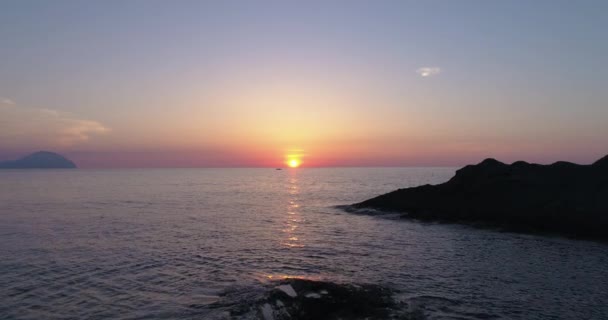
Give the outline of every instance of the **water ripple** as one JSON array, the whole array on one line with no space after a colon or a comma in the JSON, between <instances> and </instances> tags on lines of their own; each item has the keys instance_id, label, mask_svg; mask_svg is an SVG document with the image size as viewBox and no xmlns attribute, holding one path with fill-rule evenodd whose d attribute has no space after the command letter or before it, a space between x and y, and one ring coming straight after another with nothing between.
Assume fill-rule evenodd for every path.
<instances>
[{"instance_id":1,"label":"water ripple","mask_svg":"<svg viewBox=\"0 0 608 320\"><path fill-rule=\"evenodd\" d=\"M430 319L608 319L608 268L608 246L601 243L498 232L453 225L425 224L347 213L334 206L359 201L396 188L444 181L453 174L453 169L304 169L279 171L260 169L204 170L142 170L2 172L0 178L0 319L193 319L228 319L244 305L225 297L240 297L246 301L257 301L269 293L273 281L295 277L331 283L353 284L372 283L399 293L394 297L408 308L408 312ZM261 317L257 310L251 317Z\"/></svg>"}]
</instances>

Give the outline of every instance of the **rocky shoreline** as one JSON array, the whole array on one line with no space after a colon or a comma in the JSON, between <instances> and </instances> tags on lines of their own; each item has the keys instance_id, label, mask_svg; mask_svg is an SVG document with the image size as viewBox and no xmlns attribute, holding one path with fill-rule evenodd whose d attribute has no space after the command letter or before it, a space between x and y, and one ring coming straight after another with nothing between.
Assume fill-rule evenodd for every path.
<instances>
[{"instance_id":1,"label":"rocky shoreline","mask_svg":"<svg viewBox=\"0 0 608 320\"><path fill-rule=\"evenodd\" d=\"M457 170L456 175L447 182L436 185L426 185L398 190L349 206L350 210L374 209L401 213L401 217L429 221L436 221L465 223L504 228L517 231L553 233L578 238L595 238L608 239L608 160L607 156L590 165L582 165L566 162L557 162L550 165L531 164L523 161L518 161L509 165L493 159L487 159L476 165L469 165Z\"/></svg>"}]
</instances>

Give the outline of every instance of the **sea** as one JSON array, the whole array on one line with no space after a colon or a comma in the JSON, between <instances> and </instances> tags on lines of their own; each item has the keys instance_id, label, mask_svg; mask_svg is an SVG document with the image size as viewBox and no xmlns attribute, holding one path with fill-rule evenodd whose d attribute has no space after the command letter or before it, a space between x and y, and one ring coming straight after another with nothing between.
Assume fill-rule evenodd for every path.
<instances>
[{"instance_id":1,"label":"sea","mask_svg":"<svg viewBox=\"0 0 608 320\"><path fill-rule=\"evenodd\" d=\"M340 207L400 188L445 182L454 175L456 168L304 168L292 169L245 168L225 169L0 170L0 319L266 319L255 303L282 279L293 278L356 286L371 284L390 289L399 305L423 319L608 319L608 243L561 237L513 233L461 225L409 221L391 212L374 214L346 212Z\"/></svg>"}]
</instances>

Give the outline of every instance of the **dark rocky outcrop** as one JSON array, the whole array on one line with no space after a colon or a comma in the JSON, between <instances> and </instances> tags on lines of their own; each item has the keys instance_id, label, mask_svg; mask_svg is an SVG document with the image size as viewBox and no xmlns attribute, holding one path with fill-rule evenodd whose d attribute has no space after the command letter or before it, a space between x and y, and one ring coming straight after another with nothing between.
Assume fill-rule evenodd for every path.
<instances>
[{"instance_id":1,"label":"dark rocky outcrop","mask_svg":"<svg viewBox=\"0 0 608 320\"><path fill-rule=\"evenodd\" d=\"M469 165L459 169L454 177L445 183L437 185L427 185L397 190L351 206L355 209L368 208L402 212L404 217L436 221L479 223L524 231L538 231L563 234L576 237L589 238L608 238L608 155L590 165L579 165L567 162L557 162L550 165L531 164L521 161L508 165L493 159L487 159L476 165Z\"/></svg>"},{"instance_id":2,"label":"dark rocky outcrop","mask_svg":"<svg viewBox=\"0 0 608 320\"><path fill-rule=\"evenodd\" d=\"M45 151L40 151L26 156L17 160L0 162L0 169L46 169L63 168L68 169L77 168L74 162L56 153Z\"/></svg>"},{"instance_id":3,"label":"dark rocky outcrop","mask_svg":"<svg viewBox=\"0 0 608 320\"><path fill-rule=\"evenodd\" d=\"M291 278L272 283L270 288L260 295L253 298L249 296L223 297L223 300L235 301L232 303L221 300L213 306L218 309L225 305L230 305L230 319L294 320L330 320L347 319L351 320L424 319L421 310L415 310L405 303L399 301L394 298L395 291L378 285L370 284L347 284Z\"/></svg>"}]
</instances>

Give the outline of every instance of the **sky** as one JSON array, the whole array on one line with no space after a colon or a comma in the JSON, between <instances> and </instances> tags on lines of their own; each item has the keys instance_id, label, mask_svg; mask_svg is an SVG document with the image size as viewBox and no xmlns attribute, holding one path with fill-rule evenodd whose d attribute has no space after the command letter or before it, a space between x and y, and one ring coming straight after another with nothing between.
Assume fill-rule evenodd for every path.
<instances>
[{"instance_id":1,"label":"sky","mask_svg":"<svg viewBox=\"0 0 608 320\"><path fill-rule=\"evenodd\" d=\"M492 157L509 163L519 159L547 164L559 160L589 163L608 153L608 1L152 1L55 1L5 0L0 3L0 159L10 159L39 150L55 151L68 156L84 168L143 167L277 167L296 157L304 167L363 166L458 166Z\"/></svg>"}]
</instances>

